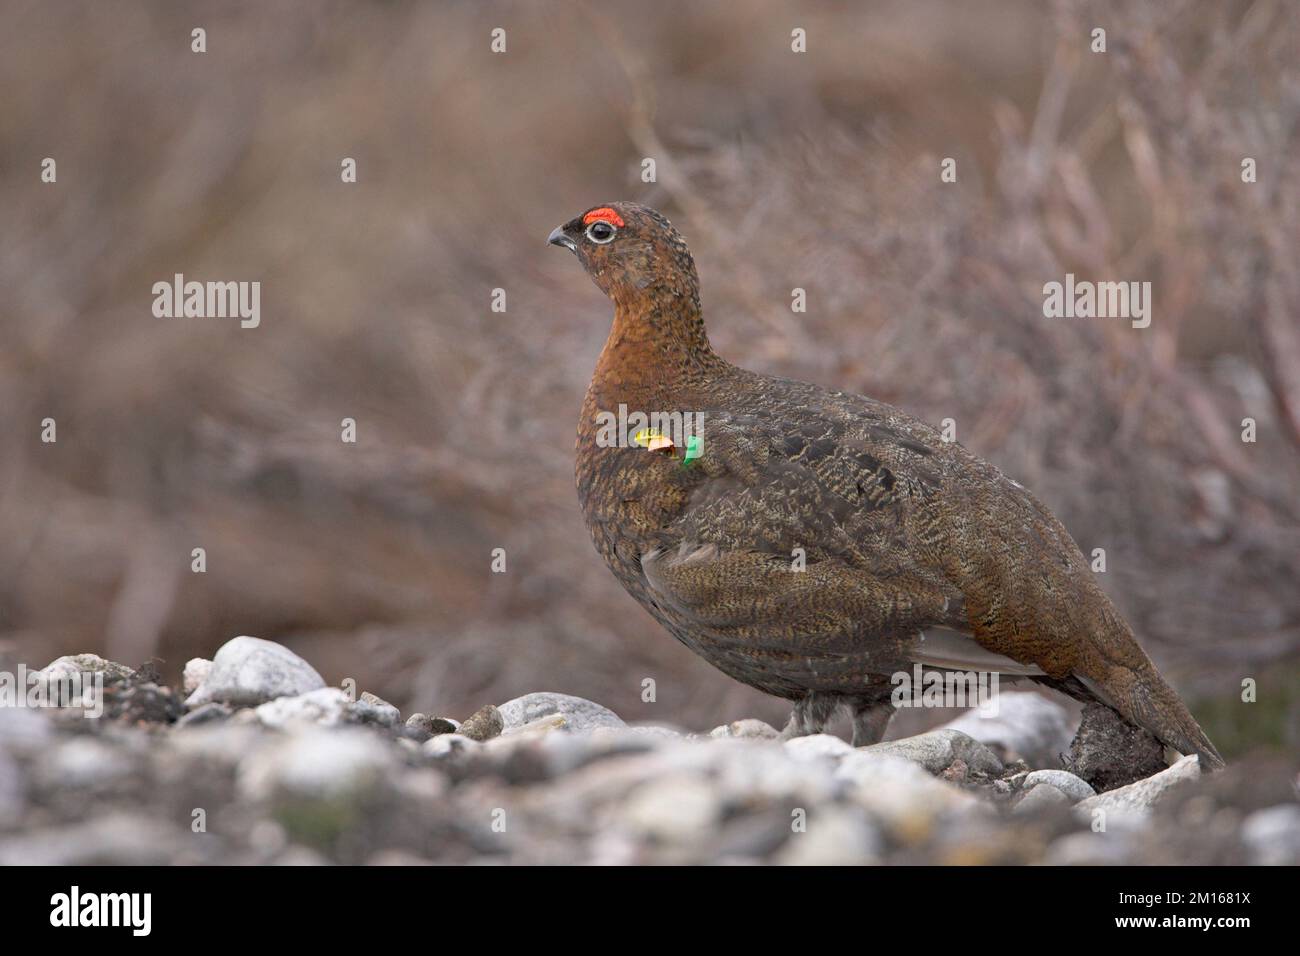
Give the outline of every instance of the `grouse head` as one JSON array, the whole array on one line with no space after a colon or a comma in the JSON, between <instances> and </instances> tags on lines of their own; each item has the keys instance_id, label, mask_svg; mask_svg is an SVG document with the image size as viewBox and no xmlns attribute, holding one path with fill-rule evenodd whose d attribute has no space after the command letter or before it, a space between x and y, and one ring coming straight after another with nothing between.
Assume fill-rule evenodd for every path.
<instances>
[{"instance_id":1,"label":"grouse head","mask_svg":"<svg viewBox=\"0 0 1300 956\"><path fill-rule=\"evenodd\" d=\"M698 279L693 260L684 240L668 220L655 210L632 202L615 202L594 207L552 231L548 239L549 243L567 248L575 254L596 285L619 305L635 306L638 302L665 296L683 298L688 305L698 310Z\"/></svg>"}]
</instances>

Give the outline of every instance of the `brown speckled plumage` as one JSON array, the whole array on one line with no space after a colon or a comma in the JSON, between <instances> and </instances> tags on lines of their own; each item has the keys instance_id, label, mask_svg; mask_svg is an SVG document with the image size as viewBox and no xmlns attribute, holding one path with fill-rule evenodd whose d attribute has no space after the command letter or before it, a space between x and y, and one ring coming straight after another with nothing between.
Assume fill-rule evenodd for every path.
<instances>
[{"instance_id":1,"label":"brown speckled plumage","mask_svg":"<svg viewBox=\"0 0 1300 956\"><path fill-rule=\"evenodd\" d=\"M695 266L684 240L658 212L633 203L611 203L613 238L597 243L580 216L555 231L550 241L572 248L599 288L615 302L615 318L585 399L578 428L576 476L580 502L596 548L625 588L681 642L737 680L796 703L788 734L816 732L841 704L855 713L855 744L879 739L891 713L889 675L920 664L1032 678L1083 699L1101 700L1178 751L1200 754L1206 767L1223 763L1208 738L1135 640L1063 526L1030 492L928 425L873 399L741 370L715 355L705 333ZM601 447L597 413L616 413L620 403L632 411L701 413L702 456L691 464L638 447ZM806 570L793 569L798 548L806 555Z\"/></svg>"}]
</instances>

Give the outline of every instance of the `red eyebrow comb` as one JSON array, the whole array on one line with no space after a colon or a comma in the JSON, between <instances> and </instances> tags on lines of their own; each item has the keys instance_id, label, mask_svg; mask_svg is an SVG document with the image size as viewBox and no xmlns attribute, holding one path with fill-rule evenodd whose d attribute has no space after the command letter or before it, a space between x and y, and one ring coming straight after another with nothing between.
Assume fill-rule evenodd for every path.
<instances>
[{"instance_id":1,"label":"red eyebrow comb","mask_svg":"<svg viewBox=\"0 0 1300 956\"><path fill-rule=\"evenodd\" d=\"M585 226L597 220L604 220L613 224L619 227L623 227L625 223L621 216L613 209L609 207L602 207L592 210L584 215L582 221Z\"/></svg>"}]
</instances>

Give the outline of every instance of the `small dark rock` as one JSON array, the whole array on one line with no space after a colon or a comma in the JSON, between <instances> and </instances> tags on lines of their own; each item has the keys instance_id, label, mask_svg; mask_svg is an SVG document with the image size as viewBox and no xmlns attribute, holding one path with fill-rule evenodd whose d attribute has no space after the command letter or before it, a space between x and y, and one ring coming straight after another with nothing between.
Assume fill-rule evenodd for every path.
<instances>
[{"instance_id":1,"label":"small dark rock","mask_svg":"<svg viewBox=\"0 0 1300 956\"><path fill-rule=\"evenodd\" d=\"M458 732L464 736L477 741L484 741L499 736L504 728L504 720L499 710L494 705L486 705L461 724Z\"/></svg>"},{"instance_id":2,"label":"small dark rock","mask_svg":"<svg viewBox=\"0 0 1300 956\"><path fill-rule=\"evenodd\" d=\"M1110 708L1102 704L1090 703L1084 707L1082 718L1066 761L1066 769L1087 782L1100 794L1147 778L1166 769L1163 745L1147 731L1131 724Z\"/></svg>"},{"instance_id":3,"label":"small dark rock","mask_svg":"<svg viewBox=\"0 0 1300 956\"><path fill-rule=\"evenodd\" d=\"M970 772L967 763L959 758L953 761L953 763L940 774L940 777L955 783L960 783L966 780Z\"/></svg>"},{"instance_id":4,"label":"small dark rock","mask_svg":"<svg viewBox=\"0 0 1300 956\"><path fill-rule=\"evenodd\" d=\"M134 724L173 724L184 712L183 701L170 687L147 680L140 680L138 676L147 673L143 670L123 679L106 680L104 690L104 715L109 719Z\"/></svg>"},{"instance_id":5,"label":"small dark rock","mask_svg":"<svg viewBox=\"0 0 1300 956\"><path fill-rule=\"evenodd\" d=\"M445 718L433 717L423 713L414 713L406 721L400 732L401 736L420 742L427 740L434 736L457 732L458 728L456 723Z\"/></svg>"},{"instance_id":6,"label":"small dark rock","mask_svg":"<svg viewBox=\"0 0 1300 956\"><path fill-rule=\"evenodd\" d=\"M158 665L160 661L151 658L143 663L131 676L134 681L142 683L146 683L163 684L163 678Z\"/></svg>"}]
</instances>

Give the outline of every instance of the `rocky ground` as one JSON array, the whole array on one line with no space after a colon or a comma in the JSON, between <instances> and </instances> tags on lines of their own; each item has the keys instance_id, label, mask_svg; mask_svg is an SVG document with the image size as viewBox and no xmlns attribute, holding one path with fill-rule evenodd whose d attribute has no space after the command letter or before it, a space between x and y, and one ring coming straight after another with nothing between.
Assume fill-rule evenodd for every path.
<instances>
[{"instance_id":1,"label":"rocky ground","mask_svg":"<svg viewBox=\"0 0 1300 956\"><path fill-rule=\"evenodd\" d=\"M739 720L699 735L664 726L630 726L598 703L555 693L532 693L460 719L419 713L406 717L374 695L329 687L309 664L278 644L243 636L226 643L211 660L190 661L182 690L163 685L150 667L136 670L89 655L61 658L41 671L38 681L87 670L105 674L104 715L88 720L79 708L0 707L0 864L131 863L782 863L1286 864L1300 862L1300 815L1294 766L1275 760L1234 761L1224 773L1202 776L1193 757L1126 785L1100 792L1062 764L1088 775L1067 710L1033 693L1003 693L996 719L971 712L935 731L856 750L830 734L780 742L775 729L756 719Z\"/></svg>"}]
</instances>

